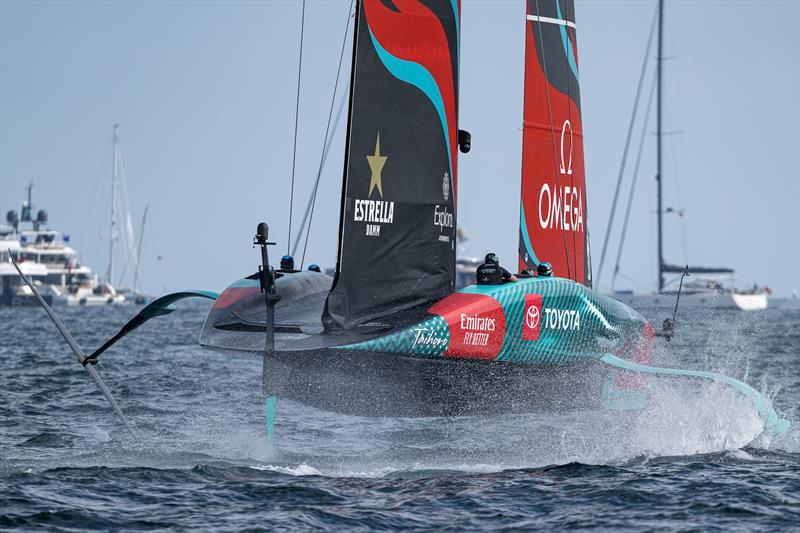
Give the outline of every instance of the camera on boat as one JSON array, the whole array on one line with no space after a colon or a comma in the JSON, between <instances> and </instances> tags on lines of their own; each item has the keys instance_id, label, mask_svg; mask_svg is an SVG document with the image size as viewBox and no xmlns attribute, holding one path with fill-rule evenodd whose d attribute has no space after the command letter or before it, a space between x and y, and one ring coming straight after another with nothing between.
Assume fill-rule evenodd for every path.
<instances>
[{"instance_id":1,"label":"camera on boat","mask_svg":"<svg viewBox=\"0 0 800 533\"><path fill-rule=\"evenodd\" d=\"M458 130L458 140L459 148L462 153L468 153L471 148L471 135L468 131L464 130Z\"/></svg>"}]
</instances>

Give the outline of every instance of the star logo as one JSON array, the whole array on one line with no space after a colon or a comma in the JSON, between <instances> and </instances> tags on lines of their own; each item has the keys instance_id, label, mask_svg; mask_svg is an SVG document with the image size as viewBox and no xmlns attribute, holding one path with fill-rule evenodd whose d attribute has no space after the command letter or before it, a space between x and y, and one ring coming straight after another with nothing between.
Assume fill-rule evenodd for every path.
<instances>
[{"instance_id":1,"label":"star logo","mask_svg":"<svg viewBox=\"0 0 800 533\"><path fill-rule=\"evenodd\" d=\"M373 189L377 188L381 198L383 198L382 187L382 179L381 172L388 158L388 157L380 154L380 135L378 132L376 142L374 155L370 155L366 156L371 170L371 176L368 196L371 197Z\"/></svg>"}]
</instances>

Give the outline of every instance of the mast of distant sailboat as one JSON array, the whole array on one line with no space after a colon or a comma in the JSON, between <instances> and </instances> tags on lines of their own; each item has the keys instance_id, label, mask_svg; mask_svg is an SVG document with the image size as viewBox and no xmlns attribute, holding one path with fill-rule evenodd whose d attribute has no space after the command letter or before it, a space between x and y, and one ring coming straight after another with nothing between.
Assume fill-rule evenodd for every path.
<instances>
[{"instance_id":1,"label":"mast of distant sailboat","mask_svg":"<svg viewBox=\"0 0 800 533\"><path fill-rule=\"evenodd\" d=\"M658 32L657 55L657 166L656 174L657 190L657 221L658 243L658 292L662 292L664 288L664 279L663 272L664 268L663 251L663 232L662 183L662 68L662 64L663 56L662 52L663 40L663 0L659 0L658 9Z\"/></svg>"},{"instance_id":2,"label":"mast of distant sailboat","mask_svg":"<svg viewBox=\"0 0 800 533\"><path fill-rule=\"evenodd\" d=\"M117 198L117 186L119 162L118 159L118 123L113 126L113 147L112 170L111 197L111 217L109 241L109 257L106 277L107 283L112 283L113 277L113 269L114 251L118 237L118 221Z\"/></svg>"},{"instance_id":3,"label":"mast of distant sailboat","mask_svg":"<svg viewBox=\"0 0 800 533\"><path fill-rule=\"evenodd\" d=\"M142 244L149 205L146 205L140 226L140 230L135 258L134 276L133 277L132 293L135 297L137 293L137 287L141 256Z\"/></svg>"}]
</instances>

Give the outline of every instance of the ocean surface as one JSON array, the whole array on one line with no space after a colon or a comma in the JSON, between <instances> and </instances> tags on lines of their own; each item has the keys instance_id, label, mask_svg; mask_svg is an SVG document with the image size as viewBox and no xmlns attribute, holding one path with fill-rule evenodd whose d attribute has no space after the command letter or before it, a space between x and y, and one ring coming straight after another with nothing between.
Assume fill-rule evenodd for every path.
<instances>
[{"instance_id":1,"label":"ocean surface","mask_svg":"<svg viewBox=\"0 0 800 533\"><path fill-rule=\"evenodd\" d=\"M794 426L778 438L762 434L763 424L750 401L720 385L660 381L651 385L651 404L641 412L593 411L563 415L523 415L438 419L370 419L336 415L281 401L274 446L265 439L259 360L206 351L196 343L208 305L188 302L171 315L151 321L106 352L97 368L135 428L135 436L125 431L40 308L0 310L0 529L53 531L195 529L229 530L260 529L520 529L799 530L800 522L800 310L772 308L762 313L720 312L679 316L678 337L671 342L657 341L654 363L723 373L744 380L773 399L776 410ZM134 307L57 309L69 329L87 351L99 345L137 311ZM660 324L662 313L649 313Z\"/></svg>"}]
</instances>

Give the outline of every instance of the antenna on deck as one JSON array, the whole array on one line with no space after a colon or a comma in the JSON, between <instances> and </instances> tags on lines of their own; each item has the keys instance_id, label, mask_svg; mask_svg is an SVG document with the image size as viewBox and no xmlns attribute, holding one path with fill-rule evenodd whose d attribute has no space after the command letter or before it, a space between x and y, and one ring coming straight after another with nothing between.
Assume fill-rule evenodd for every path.
<instances>
[{"instance_id":1,"label":"antenna on deck","mask_svg":"<svg viewBox=\"0 0 800 533\"><path fill-rule=\"evenodd\" d=\"M684 278L689 275L689 268L687 264L681 275L677 296L672 318L667 318L663 321L662 330L655 333L656 336L665 337L668 341L675 335L675 325L682 287Z\"/></svg>"},{"instance_id":2,"label":"antenna on deck","mask_svg":"<svg viewBox=\"0 0 800 533\"><path fill-rule=\"evenodd\" d=\"M281 296L277 293L275 281L276 277L275 270L269 265L268 252L268 246L277 244L268 240L268 233L269 229L266 223L262 222L258 224L253 243L254 246L258 245L261 250L261 264L259 268L261 292L265 294L266 314L266 333L265 348L262 363L262 391L267 396L265 404L266 431L268 440L272 442L277 406L277 397L268 393L268 358L275 352L275 332L274 309Z\"/></svg>"},{"instance_id":3,"label":"antenna on deck","mask_svg":"<svg viewBox=\"0 0 800 533\"><path fill-rule=\"evenodd\" d=\"M262 293L265 293L266 313L266 337L262 378L262 384L266 393L266 387L267 377L266 373L267 363L266 358L273 353L275 349L274 342L275 333L274 316L274 308L281 297L276 291L275 278L275 270L269 265L268 252L268 246L277 244L268 240L268 235L269 229L266 223L262 222L258 224L253 243L254 246L259 246L261 251L261 264L259 267L259 278Z\"/></svg>"}]
</instances>

